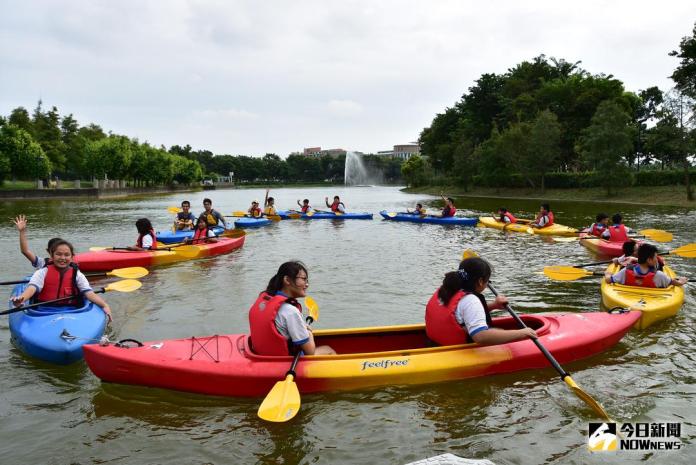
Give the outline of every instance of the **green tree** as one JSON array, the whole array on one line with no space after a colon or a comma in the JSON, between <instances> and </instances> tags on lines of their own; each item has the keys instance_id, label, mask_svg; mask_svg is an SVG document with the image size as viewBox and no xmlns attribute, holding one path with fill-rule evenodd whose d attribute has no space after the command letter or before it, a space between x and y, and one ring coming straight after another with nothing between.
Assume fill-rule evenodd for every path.
<instances>
[{"instance_id":1,"label":"green tree","mask_svg":"<svg viewBox=\"0 0 696 465\"><path fill-rule=\"evenodd\" d=\"M530 125L529 132L529 145L521 164L521 172L526 175L529 179L540 179L541 192L545 193L545 182L546 174L558 165L558 160L561 154L561 127L555 114L548 110L541 111Z\"/></svg>"},{"instance_id":2,"label":"green tree","mask_svg":"<svg viewBox=\"0 0 696 465\"><path fill-rule=\"evenodd\" d=\"M16 107L11 113L8 119L8 122L19 128L24 130L30 134L33 134L33 126L31 118L27 110L23 107Z\"/></svg>"},{"instance_id":3,"label":"green tree","mask_svg":"<svg viewBox=\"0 0 696 465\"><path fill-rule=\"evenodd\" d=\"M612 101L605 101L599 105L590 125L583 133L579 141L579 151L588 167L596 172L601 185L607 188L607 195L611 195L613 186L624 185L630 177L625 159L633 148L635 128L632 124L629 115L616 103Z\"/></svg>"},{"instance_id":4,"label":"green tree","mask_svg":"<svg viewBox=\"0 0 696 465\"><path fill-rule=\"evenodd\" d=\"M129 168L131 163L133 153L132 148L132 143L126 136L112 135L110 137L87 143L85 149L85 170L93 177L99 179L105 178L116 179L124 179L132 172Z\"/></svg>"},{"instance_id":5,"label":"green tree","mask_svg":"<svg viewBox=\"0 0 696 465\"><path fill-rule=\"evenodd\" d=\"M692 36L683 37L679 45L679 51L675 50L669 53L669 56L673 56L680 59L680 63L671 75L672 80L674 81L678 90L685 95L696 101L696 23L692 32Z\"/></svg>"},{"instance_id":6,"label":"green tree","mask_svg":"<svg viewBox=\"0 0 696 465\"><path fill-rule=\"evenodd\" d=\"M430 168L428 163L425 159L418 155L414 155L404 162L401 167L402 174L408 186L417 187L425 185L428 181Z\"/></svg>"},{"instance_id":7,"label":"green tree","mask_svg":"<svg viewBox=\"0 0 696 465\"><path fill-rule=\"evenodd\" d=\"M678 127L677 138L675 142L677 149L676 158L683 169L684 173L684 181L688 200L694 200L694 195L691 186L689 171L691 166L689 156L694 152L693 139L689 136L694 128L694 122L696 119L696 101L683 92L679 88L675 88L665 96L664 109L666 115L670 115L675 120Z\"/></svg>"},{"instance_id":8,"label":"green tree","mask_svg":"<svg viewBox=\"0 0 696 465\"><path fill-rule=\"evenodd\" d=\"M51 162L53 169L64 174L66 158L65 154L66 150L61 136L60 119L57 108L54 106L49 112L42 112L42 103L40 99L34 111L32 121L34 138L39 143Z\"/></svg>"},{"instance_id":9,"label":"green tree","mask_svg":"<svg viewBox=\"0 0 696 465\"><path fill-rule=\"evenodd\" d=\"M44 153L40 145L32 139L31 135L26 131L11 124L6 124L0 128L0 150L1 158L6 159L9 164L9 174L15 179L20 179L35 178L40 179L49 176L51 169L50 162Z\"/></svg>"},{"instance_id":10,"label":"green tree","mask_svg":"<svg viewBox=\"0 0 696 465\"><path fill-rule=\"evenodd\" d=\"M79 124L74 118L72 114L62 117L61 124L61 136L65 151L66 160L65 173L70 177L78 177L82 170L84 155L84 149L87 141L84 137L80 135Z\"/></svg>"}]
</instances>

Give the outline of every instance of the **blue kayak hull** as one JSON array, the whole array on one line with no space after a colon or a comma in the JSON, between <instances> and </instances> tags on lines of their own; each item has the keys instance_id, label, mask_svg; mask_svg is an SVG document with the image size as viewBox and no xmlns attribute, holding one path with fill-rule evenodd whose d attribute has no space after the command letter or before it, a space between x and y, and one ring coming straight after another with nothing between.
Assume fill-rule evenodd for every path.
<instances>
[{"instance_id":1,"label":"blue kayak hull","mask_svg":"<svg viewBox=\"0 0 696 465\"><path fill-rule=\"evenodd\" d=\"M42 306L35 309L21 311L9 314L9 324L12 343L20 350L30 356L47 362L64 365L73 363L83 358L82 346L87 343L97 343L103 335L107 324L107 318L101 307L88 301L85 306L79 308L67 306L58 307L50 306ZM27 284L21 284L14 288L12 295L17 295L23 291ZM14 307L10 301L9 306Z\"/></svg>"},{"instance_id":2,"label":"blue kayak hull","mask_svg":"<svg viewBox=\"0 0 696 465\"><path fill-rule=\"evenodd\" d=\"M301 215L301 219L332 219L336 220L359 219L373 219L373 214L366 212L361 212L359 213L355 212L351 213L349 212L342 214L336 214L332 212L314 212L312 215L304 214ZM278 215L283 219L288 219L288 214L293 213L297 213L292 211L277 211Z\"/></svg>"},{"instance_id":3,"label":"blue kayak hull","mask_svg":"<svg viewBox=\"0 0 696 465\"><path fill-rule=\"evenodd\" d=\"M405 213L397 213L396 216L390 216L388 212L381 210L380 215L386 220L406 222L430 224L469 226L475 226L478 222L478 218L456 217L448 217L444 218L435 216L429 216L421 217L420 215Z\"/></svg>"},{"instance_id":4,"label":"blue kayak hull","mask_svg":"<svg viewBox=\"0 0 696 465\"><path fill-rule=\"evenodd\" d=\"M268 219L263 217L259 218L243 217L235 220L235 227L240 228L258 228L269 225L273 222Z\"/></svg>"},{"instance_id":5,"label":"blue kayak hull","mask_svg":"<svg viewBox=\"0 0 696 465\"><path fill-rule=\"evenodd\" d=\"M156 235L158 241L167 244L183 242L186 239L192 238L194 234L194 230L179 230L174 232L170 231L157 232ZM212 228L212 229L216 236L217 236L224 232L224 227L220 226L216 226Z\"/></svg>"}]
</instances>

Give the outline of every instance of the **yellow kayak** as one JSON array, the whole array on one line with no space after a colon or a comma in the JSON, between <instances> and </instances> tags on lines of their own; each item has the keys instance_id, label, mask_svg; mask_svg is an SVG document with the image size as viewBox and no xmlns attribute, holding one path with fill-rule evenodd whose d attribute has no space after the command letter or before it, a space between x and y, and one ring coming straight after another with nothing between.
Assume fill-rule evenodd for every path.
<instances>
[{"instance_id":1,"label":"yellow kayak","mask_svg":"<svg viewBox=\"0 0 696 465\"><path fill-rule=\"evenodd\" d=\"M491 216L479 217L479 226L493 228L507 231L520 232L539 235L570 236L575 236L577 232L576 229L556 223L550 226L543 228L532 228L526 223L516 223L512 224L499 222L497 219Z\"/></svg>"},{"instance_id":2,"label":"yellow kayak","mask_svg":"<svg viewBox=\"0 0 696 465\"><path fill-rule=\"evenodd\" d=\"M684 303L684 289L679 286L670 286L666 288L649 288L606 283L602 278L601 288L602 302L607 308L620 307L626 308L631 307L642 312L642 317L633 325L637 329L644 329L654 323L675 315ZM665 264L663 272L672 278L676 277L675 273ZM612 264L606 269L614 274L620 270L619 265Z\"/></svg>"}]
</instances>

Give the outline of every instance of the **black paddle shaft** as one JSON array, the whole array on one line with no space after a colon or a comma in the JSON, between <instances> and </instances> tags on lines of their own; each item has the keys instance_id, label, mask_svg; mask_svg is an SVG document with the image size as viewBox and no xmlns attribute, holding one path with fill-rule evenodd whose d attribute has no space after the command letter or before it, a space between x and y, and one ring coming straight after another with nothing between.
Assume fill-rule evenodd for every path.
<instances>
[{"instance_id":1,"label":"black paddle shaft","mask_svg":"<svg viewBox=\"0 0 696 465\"><path fill-rule=\"evenodd\" d=\"M297 354L295 356L292 363L290 368L286 374L286 376L288 375L292 375L294 379L295 376L296 377L295 369L300 357L303 353L300 349ZM310 316L306 316L306 320L308 324L310 324L315 320Z\"/></svg>"},{"instance_id":2,"label":"black paddle shaft","mask_svg":"<svg viewBox=\"0 0 696 465\"><path fill-rule=\"evenodd\" d=\"M39 306L43 306L75 298L76 297L72 295L48 301L44 301L26 306L20 306L15 308L0 312L0 315L4 315L21 311L38 307ZM106 288L102 288L92 292L96 293L102 293L106 292Z\"/></svg>"},{"instance_id":3,"label":"black paddle shaft","mask_svg":"<svg viewBox=\"0 0 696 465\"><path fill-rule=\"evenodd\" d=\"M560 375L562 380L571 375L564 370L561 366L546 348L541 344L537 338L531 338L534 343L540 350L549 361L554 368ZM511 307L508 303L505 308L516 321L521 328L527 328L526 324L523 321ZM497 298L498 294L494 287L489 283L488 287L491 291Z\"/></svg>"}]
</instances>

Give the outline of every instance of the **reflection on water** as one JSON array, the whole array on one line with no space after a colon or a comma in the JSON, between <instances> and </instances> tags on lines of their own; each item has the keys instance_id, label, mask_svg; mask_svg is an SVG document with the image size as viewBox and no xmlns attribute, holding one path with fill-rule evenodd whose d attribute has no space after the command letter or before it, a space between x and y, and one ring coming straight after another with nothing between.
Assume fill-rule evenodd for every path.
<instances>
[{"instance_id":1,"label":"reflection on water","mask_svg":"<svg viewBox=\"0 0 696 465\"><path fill-rule=\"evenodd\" d=\"M259 399L230 399L100 383L82 363L60 368L28 359L12 347L6 319L0 319L0 393L0 433L8 446L1 448L3 463L240 463L403 463L446 452L473 458L489 458L497 463L627 463L617 455L597 457L586 453L584 433L593 413L567 389L552 369L432 385L382 388L364 391L302 395L302 412L289 424L267 424L256 418ZM600 307L599 285L593 278L558 284L537 273L546 265L591 262L594 258L577 243L558 243L538 237L489 229L373 221L294 220L249 232L245 246L229 255L159 268L146 277L138 293L106 295L115 313L108 337L150 340L247 331L247 310L282 262L295 257L304 261L310 270L310 293L322 308L317 328L413 323L422 321L425 304L446 272L456 267L464 249L471 248L493 263L495 287L510 297L514 307L524 311L594 311ZM692 435L696 329L693 286L688 286L685 306L678 316L641 332L631 332L622 343L601 355L567 366L574 379L620 421L683 421L683 434ZM135 219L147 215L158 229L168 228L172 219L166 208L188 198L198 214L204 196L210 196L223 215L246 207L252 199L264 196L263 189L204 192L109 201L4 202L0 207L1 218L27 213L31 249L42 252L48 239L57 235L70 239L81 251L96 245L125 245L135 242ZM675 247L694 241L693 213L683 209L552 202L559 223L577 227L589 224L600 209L610 214L620 209L628 225L673 231ZM436 197L404 194L393 188L346 188L273 189L278 208L291 208L299 197L319 206L325 196L339 195L350 211L403 211L421 201L433 210L442 207ZM19 252L16 233L8 220L0 225L0 247L4 257L0 280L15 279L32 271ZM458 199L457 206L470 215L485 215L504 205L517 216L531 216L538 208L538 201L518 200ZM667 452L650 457L655 463L687 463L687 453ZM695 275L695 262L670 256L670 263L681 275Z\"/></svg>"}]
</instances>

